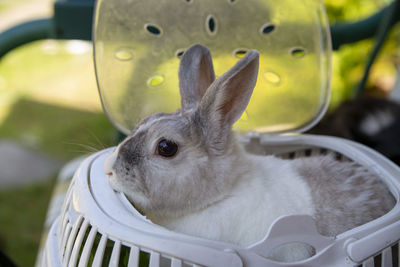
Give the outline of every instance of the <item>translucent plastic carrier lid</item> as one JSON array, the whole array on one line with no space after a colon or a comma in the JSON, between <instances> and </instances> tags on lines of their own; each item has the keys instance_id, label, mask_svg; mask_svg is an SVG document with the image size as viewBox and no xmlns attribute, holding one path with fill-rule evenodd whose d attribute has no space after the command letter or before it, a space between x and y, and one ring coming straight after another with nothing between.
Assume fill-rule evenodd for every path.
<instances>
[{"instance_id":1,"label":"translucent plastic carrier lid","mask_svg":"<svg viewBox=\"0 0 400 267\"><path fill-rule=\"evenodd\" d=\"M96 8L94 31L95 68L101 98L105 112L117 128L125 133L129 133L142 118L156 112L173 112L180 108L180 97L178 83L178 70L180 58L186 49L194 44L201 44L210 48L217 77L229 69L250 49L257 49L260 53L260 66L257 84L246 111L234 127L241 132L251 131L266 132L298 132L311 127L323 114L327 107L330 93L330 40L329 27L323 5L319 0L175 0L98 0Z\"/></svg>"}]
</instances>

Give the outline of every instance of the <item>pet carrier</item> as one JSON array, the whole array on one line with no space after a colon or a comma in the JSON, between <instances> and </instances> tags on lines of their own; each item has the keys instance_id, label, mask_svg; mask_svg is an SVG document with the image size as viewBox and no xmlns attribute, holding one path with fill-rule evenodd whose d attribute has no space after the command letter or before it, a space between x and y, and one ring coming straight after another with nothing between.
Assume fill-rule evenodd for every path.
<instances>
[{"instance_id":1,"label":"pet carrier","mask_svg":"<svg viewBox=\"0 0 400 267\"><path fill-rule=\"evenodd\" d=\"M321 154L332 153L338 161L353 161L368 167L369 171L377 173L390 188L397 201L395 208L385 215L373 221L341 234L334 238L323 237L317 233L313 218L306 216L296 215L279 218L271 227L267 235L262 241L247 248L239 247L231 244L202 239L173 232L152 223L135 210L123 194L114 192L108 184L108 178L103 171L104 162L111 149L102 151L86 159L76 172L66 196L61 214L54 223L49 233L40 266L259 266L397 266L400 234L400 206L398 202L400 191L399 168L378 153L357 143L336 138L307 135L277 137L263 136L249 138L242 140L249 150L256 149L257 153L272 154L285 158L309 157ZM274 262L266 258L270 252L284 243L306 243L314 248L317 253L312 257L303 261L287 264Z\"/></svg>"}]
</instances>

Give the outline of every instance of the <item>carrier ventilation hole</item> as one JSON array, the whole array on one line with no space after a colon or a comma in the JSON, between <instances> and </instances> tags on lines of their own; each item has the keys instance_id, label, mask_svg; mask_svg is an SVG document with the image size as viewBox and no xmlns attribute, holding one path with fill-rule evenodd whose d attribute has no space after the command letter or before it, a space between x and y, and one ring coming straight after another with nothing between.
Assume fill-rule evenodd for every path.
<instances>
[{"instance_id":1,"label":"carrier ventilation hole","mask_svg":"<svg viewBox=\"0 0 400 267\"><path fill-rule=\"evenodd\" d=\"M271 83L276 85L280 83L281 79L279 75L271 71L268 71L263 74L265 75L263 75L266 80Z\"/></svg>"},{"instance_id":2,"label":"carrier ventilation hole","mask_svg":"<svg viewBox=\"0 0 400 267\"><path fill-rule=\"evenodd\" d=\"M185 51L186 50L180 49L176 51L175 56L179 59L182 57Z\"/></svg>"},{"instance_id":3,"label":"carrier ventilation hole","mask_svg":"<svg viewBox=\"0 0 400 267\"><path fill-rule=\"evenodd\" d=\"M191 3L193 1L191 0L184 0L188 3Z\"/></svg>"},{"instance_id":4,"label":"carrier ventilation hole","mask_svg":"<svg viewBox=\"0 0 400 267\"><path fill-rule=\"evenodd\" d=\"M343 159L343 155L337 152L335 152L335 159L338 161L342 161Z\"/></svg>"},{"instance_id":5,"label":"carrier ventilation hole","mask_svg":"<svg viewBox=\"0 0 400 267\"><path fill-rule=\"evenodd\" d=\"M394 244L391 248L392 260L393 266L399 266L400 262L400 249L399 247L400 243L398 243Z\"/></svg>"},{"instance_id":6,"label":"carrier ventilation hole","mask_svg":"<svg viewBox=\"0 0 400 267\"><path fill-rule=\"evenodd\" d=\"M120 253L119 258L119 266L128 266L130 253L130 248L124 245L121 245Z\"/></svg>"},{"instance_id":7,"label":"carrier ventilation hole","mask_svg":"<svg viewBox=\"0 0 400 267\"><path fill-rule=\"evenodd\" d=\"M166 257L162 255L161 254L160 261L160 266L172 266L172 261L171 259Z\"/></svg>"},{"instance_id":8,"label":"carrier ventilation hole","mask_svg":"<svg viewBox=\"0 0 400 267\"><path fill-rule=\"evenodd\" d=\"M145 24L145 28L147 31L149 33L153 35L157 36L161 35L162 31L160 27L153 24Z\"/></svg>"},{"instance_id":9,"label":"carrier ventilation hole","mask_svg":"<svg viewBox=\"0 0 400 267\"><path fill-rule=\"evenodd\" d=\"M149 253L146 251L140 250L139 258L139 262L138 266L149 266L150 260L150 253Z\"/></svg>"},{"instance_id":10,"label":"carrier ventilation hole","mask_svg":"<svg viewBox=\"0 0 400 267\"><path fill-rule=\"evenodd\" d=\"M293 57L298 58L303 58L301 57L305 56L306 52L305 49L301 48L292 48L290 51L290 53Z\"/></svg>"},{"instance_id":11,"label":"carrier ventilation hole","mask_svg":"<svg viewBox=\"0 0 400 267\"><path fill-rule=\"evenodd\" d=\"M372 266L377 267L384 267L386 266L382 266L382 254L380 254L376 255L373 259L374 265ZM394 264L393 266L395 266Z\"/></svg>"},{"instance_id":12,"label":"carrier ventilation hole","mask_svg":"<svg viewBox=\"0 0 400 267\"><path fill-rule=\"evenodd\" d=\"M270 23L266 23L268 24L264 24L260 29L260 32L265 35L267 35L271 33L273 30L274 32L275 26L275 25Z\"/></svg>"},{"instance_id":13,"label":"carrier ventilation hole","mask_svg":"<svg viewBox=\"0 0 400 267\"><path fill-rule=\"evenodd\" d=\"M120 60L121 61L128 61L132 60L134 56L133 51L127 48L121 48L116 51L114 55L116 59Z\"/></svg>"},{"instance_id":14,"label":"carrier ventilation hole","mask_svg":"<svg viewBox=\"0 0 400 267\"><path fill-rule=\"evenodd\" d=\"M107 239L106 244L104 251L102 263L102 266L109 266L109 265L111 258L112 253L115 243L115 242L110 239Z\"/></svg>"},{"instance_id":15,"label":"carrier ventilation hole","mask_svg":"<svg viewBox=\"0 0 400 267\"><path fill-rule=\"evenodd\" d=\"M236 0L229 0L229 2L233 4L234 2L235 4Z\"/></svg>"},{"instance_id":16,"label":"carrier ventilation hole","mask_svg":"<svg viewBox=\"0 0 400 267\"><path fill-rule=\"evenodd\" d=\"M164 82L164 78L163 75L158 74L153 76L148 79L147 84L152 87L158 86L159 85L163 83Z\"/></svg>"},{"instance_id":17,"label":"carrier ventilation hole","mask_svg":"<svg viewBox=\"0 0 400 267\"><path fill-rule=\"evenodd\" d=\"M236 49L233 53L235 57L240 58L244 57L247 52L247 50L245 49Z\"/></svg>"},{"instance_id":18,"label":"carrier ventilation hole","mask_svg":"<svg viewBox=\"0 0 400 267\"><path fill-rule=\"evenodd\" d=\"M209 15L206 20L206 26L207 32L211 35L215 35L217 31L217 26L215 18L211 15Z\"/></svg>"}]
</instances>

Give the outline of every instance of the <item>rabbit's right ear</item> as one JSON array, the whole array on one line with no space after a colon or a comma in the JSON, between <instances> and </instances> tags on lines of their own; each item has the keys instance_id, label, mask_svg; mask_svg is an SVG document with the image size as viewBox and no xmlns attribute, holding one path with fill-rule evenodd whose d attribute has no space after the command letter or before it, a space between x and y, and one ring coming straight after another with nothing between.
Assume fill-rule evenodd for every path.
<instances>
[{"instance_id":1,"label":"rabbit's right ear","mask_svg":"<svg viewBox=\"0 0 400 267\"><path fill-rule=\"evenodd\" d=\"M208 49L201 45L197 44L192 46L185 52L180 61L179 76L179 83L182 109L189 110L197 107L206 91L215 79L215 76L212 61L210 53Z\"/></svg>"}]
</instances>

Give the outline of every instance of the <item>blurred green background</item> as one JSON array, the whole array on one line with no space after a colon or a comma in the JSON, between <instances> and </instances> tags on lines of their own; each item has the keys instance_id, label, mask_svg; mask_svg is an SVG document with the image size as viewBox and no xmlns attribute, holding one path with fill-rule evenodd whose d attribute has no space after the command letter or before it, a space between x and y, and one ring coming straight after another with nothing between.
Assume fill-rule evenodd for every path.
<instances>
[{"instance_id":1,"label":"blurred green background","mask_svg":"<svg viewBox=\"0 0 400 267\"><path fill-rule=\"evenodd\" d=\"M11 140L63 162L67 161L80 155L89 153L112 145L115 139L115 131L102 111L95 80L92 58L92 49L90 43L79 41L63 41L47 40L26 45L13 51L0 60L0 139ZM21 187L7 188L0 188L0 248L10 255L21 266L33 266L36 256L48 203L50 198L56 173L43 182L30 184ZM342 46L340 50L333 53L333 71L331 109L352 95L353 91L363 74L365 63L374 44L373 40L367 40L354 44ZM396 26L392 31L373 67L367 87L369 91L380 95L389 93L395 82L396 76L396 64L400 64L400 27ZM0 31L25 20L52 15L52 0L0 0ZM372 14L391 2L383 0L324 0L331 23L342 21L354 21Z\"/></svg>"},{"instance_id":2,"label":"blurred green background","mask_svg":"<svg viewBox=\"0 0 400 267\"><path fill-rule=\"evenodd\" d=\"M44 154L62 163L74 158L113 145L116 132L102 111L94 75L91 43L81 41L62 41L46 40L29 44L15 49L0 60L0 140L10 140L30 149ZM27 184L21 187L4 188L0 186L0 248L8 254L20 266L34 266L48 205L54 185L56 172L42 182ZM52 15L52 0L0 0L0 31L23 21Z\"/></svg>"},{"instance_id":3,"label":"blurred green background","mask_svg":"<svg viewBox=\"0 0 400 267\"><path fill-rule=\"evenodd\" d=\"M365 40L353 44L341 46L339 51L333 52L332 81L332 91L330 109L334 108L344 100L349 99L352 95L364 72L365 64L374 45L374 40ZM388 94L393 87L396 80L396 64L399 68L400 58L400 28L398 23L391 31L379 55L372 68L367 85L367 93L382 95ZM356 21L369 16L392 2L389 0L369 0L365 1L351 0L324 0L330 24L343 21L348 22Z\"/></svg>"}]
</instances>

